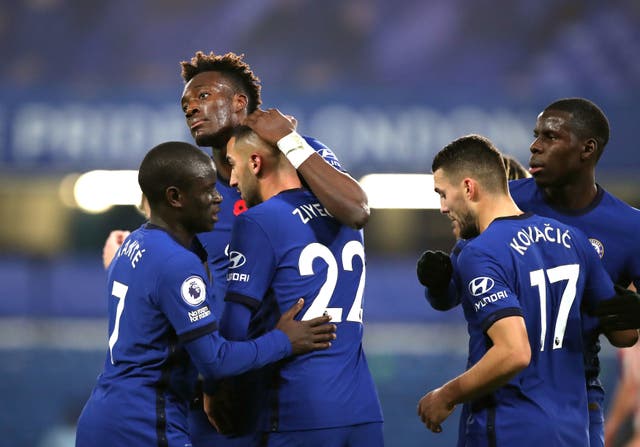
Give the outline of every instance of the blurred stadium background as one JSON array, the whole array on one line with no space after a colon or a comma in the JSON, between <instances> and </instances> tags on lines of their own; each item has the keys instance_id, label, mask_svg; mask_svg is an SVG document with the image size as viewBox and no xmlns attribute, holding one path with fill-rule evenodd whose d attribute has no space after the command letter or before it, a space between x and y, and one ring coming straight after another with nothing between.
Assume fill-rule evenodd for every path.
<instances>
[{"instance_id":1,"label":"blurred stadium background","mask_svg":"<svg viewBox=\"0 0 640 447\"><path fill-rule=\"evenodd\" d=\"M68 196L69 183L78 174L94 169L136 169L145 151L165 139L191 141L178 105L182 87L178 62L191 57L196 50L243 53L263 83L263 107L276 107L297 117L301 131L330 145L356 179L371 173L427 173L434 153L455 137L476 131L491 137L501 149L526 164L535 116L546 104L560 97L586 96L600 105L611 120L612 137L600 163L598 179L603 186L635 206L640 203L640 185L638 181L637 126L640 116L640 3L633 0L606 2L575 0L502 0L467 2L462 0L234 0L94 0L0 0L0 47L4 62L0 67L0 358L0 445L19 447L56 447L73 444L73 425L102 365L107 340L101 247L111 228L134 229L144 221L133 206L115 206L102 213L88 213L74 207ZM448 222L437 210L375 209L365 233L368 255L368 275L365 295L366 347L386 416L385 434L387 446L454 446L458 413L448 420L441 435L431 435L416 418L415 407L421 395L464 369L467 334L461 312L439 313L428 308L414 274L415 260L425 248L449 249L453 242ZM602 378L612 392L617 372L614 350L604 349ZM408 189L399 193L409 201L431 192Z\"/></svg>"}]
</instances>

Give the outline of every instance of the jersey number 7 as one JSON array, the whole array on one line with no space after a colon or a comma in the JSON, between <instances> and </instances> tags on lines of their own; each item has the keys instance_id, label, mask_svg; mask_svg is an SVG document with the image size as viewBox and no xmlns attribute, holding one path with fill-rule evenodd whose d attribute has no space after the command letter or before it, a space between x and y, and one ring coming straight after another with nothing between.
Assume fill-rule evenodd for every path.
<instances>
[{"instance_id":1,"label":"jersey number 7","mask_svg":"<svg viewBox=\"0 0 640 447\"><path fill-rule=\"evenodd\" d=\"M117 306L113 332L110 336L109 341L109 346L111 363L115 365L115 361L113 355L113 348L118 340L119 332L120 319L122 315L124 308L126 294L128 290L128 286L117 281L114 281L112 288L112 295L118 298L118 302Z\"/></svg>"}]
</instances>

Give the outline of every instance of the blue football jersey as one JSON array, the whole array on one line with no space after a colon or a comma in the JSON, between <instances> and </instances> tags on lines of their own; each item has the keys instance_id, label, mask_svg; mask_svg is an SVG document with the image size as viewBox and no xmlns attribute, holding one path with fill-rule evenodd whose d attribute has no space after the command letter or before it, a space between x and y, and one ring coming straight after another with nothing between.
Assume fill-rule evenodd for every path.
<instances>
[{"instance_id":1,"label":"blue football jersey","mask_svg":"<svg viewBox=\"0 0 640 447\"><path fill-rule=\"evenodd\" d=\"M637 230L640 226L640 211L621 201L597 185L597 195L590 206L581 210L570 210L553 207L546 202L543 191L537 186L533 178L509 181L510 192L517 205L524 211L530 211L537 214L550 217L581 230L589 239L602 261L613 282L627 286L631 281L640 291L640 234ZM591 392L596 393L602 406L604 392L598 379L599 369L598 353L600 349L597 333L593 329L599 324L596 318L584 316L586 342L585 361L587 380Z\"/></svg>"},{"instance_id":2,"label":"blue football jersey","mask_svg":"<svg viewBox=\"0 0 640 447\"><path fill-rule=\"evenodd\" d=\"M207 252L209 269L212 277L213 296L210 302L215 315L222 315L224 304L224 298L227 285L226 277L229 264L229 245L233 224L237 216L246 211L247 207L237 188L231 187L227 181L218 177L217 188L223 197L218 216L218 221L212 231L198 234L198 238ZM211 444L230 445L240 445L233 440L227 442L226 437L217 434L208 421L204 413L199 408L195 411L191 411L189 421L194 447L198 447ZM308 144L329 164L340 171L344 172L334 152L315 138L304 136ZM196 407L200 407L200 403L196 402ZM251 409L255 412L259 409Z\"/></svg>"},{"instance_id":3,"label":"blue football jersey","mask_svg":"<svg viewBox=\"0 0 640 447\"><path fill-rule=\"evenodd\" d=\"M469 445L486 445L492 438L499 445L537 446L544 445L589 446L587 399L584 375L581 308L593 308L598 301L612 297L613 284L586 237L579 231L552 219L528 214L494 220L484 232L468 242L459 255L457 262L463 309L468 323L470 364L475 364L490 348L490 338L485 334L493 323L504 317L520 315L524 317L532 354L530 365L507 384L488 396L469 403L470 416L465 422L465 438Z\"/></svg>"},{"instance_id":4,"label":"blue football jersey","mask_svg":"<svg viewBox=\"0 0 640 447\"><path fill-rule=\"evenodd\" d=\"M524 211L530 211L539 215L550 217L581 230L589 239L596 250L612 280L616 283L626 286L632 282L640 291L640 231L640 211L612 195L598 185L597 190L597 195L590 206L581 210L570 210L553 207L546 202L543 192L535 183L535 179L529 178L509 182L510 193L518 206Z\"/></svg>"},{"instance_id":5,"label":"blue football jersey","mask_svg":"<svg viewBox=\"0 0 640 447\"><path fill-rule=\"evenodd\" d=\"M280 364L271 383L270 394L261 411L260 427L264 432L330 428L382 421L381 407L362 347L363 325L362 321L363 293L365 278L365 259L362 232L340 224L328 213L313 194L303 188L285 191L250 209L236 218L231 242L226 301L241 303L254 310L248 334L254 335L270 328L280 315L302 297L306 302L297 319L307 320L329 313L337 327L337 338L329 349L290 358Z\"/></svg>"},{"instance_id":6,"label":"blue football jersey","mask_svg":"<svg viewBox=\"0 0 640 447\"><path fill-rule=\"evenodd\" d=\"M223 197L218 216L218 221L212 231L198 234L198 238L207 252L210 271L213 279L213 296L212 305L215 315L222 315L222 311L226 286L226 275L229 264L228 245L231 238L231 230L236 217L247 209L246 205L237 188L230 186L228 182L218 177L216 187ZM340 171L344 172L337 158L332 150L314 138L305 136L305 140L329 164Z\"/></svg>"},{"instance_id":7,"label":"blue football jersey","mask_svg":"<svg viewBox=\"0 0 640 447\"><path fill-rule=\"evenodd\" d=\"M181 446L191 445L187 431L187 403L193 392L198 367L204 376L214 379L247 371L281 359L290 354L291 346L285 334L274 330L259 340L244 342L227 342L219 336L215 317L209 305L211 290L203 262L207 258L204 249L196 244L189 251L163 229L148 223L130 234L119 249L108 270L107 293L109 320L108 347L104 367L79 420L76 446L105 446L152 445Z\"/></svg>"}]
</instances>

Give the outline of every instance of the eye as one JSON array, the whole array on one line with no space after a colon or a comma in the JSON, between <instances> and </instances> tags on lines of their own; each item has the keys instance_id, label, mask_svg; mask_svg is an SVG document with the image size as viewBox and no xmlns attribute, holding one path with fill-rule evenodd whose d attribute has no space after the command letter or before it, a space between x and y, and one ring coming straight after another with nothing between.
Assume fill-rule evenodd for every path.
<instances>
[{"instance_id":1,"label":"eye","mask_svg":"<svg viewBox=\"0 0 640 447\"><path fill-rule=\"evenodd\" d=\"M200 92L198 96L199 99L205 99L211 94L208 92Z\"/></svg>"}]
</instances>

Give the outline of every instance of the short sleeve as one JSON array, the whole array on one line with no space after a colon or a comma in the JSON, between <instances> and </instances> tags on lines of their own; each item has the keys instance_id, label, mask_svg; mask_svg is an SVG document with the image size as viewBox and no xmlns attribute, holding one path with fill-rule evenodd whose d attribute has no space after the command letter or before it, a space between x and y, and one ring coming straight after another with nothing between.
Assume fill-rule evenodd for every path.
<instances>
[{"instance_id":1,"label":"short sleeve","mask_svg":"<svg viewBox=\"0 0 640 447\"><path fill-rule=\"evenodd\" d=\"M156 293L159 302L157 303L170 322L181 341L189 341L217 329L216 319L212 312L210 304L212 289L207 280L207 276L203 266L195 254L185 251L184 254L174 255L165 262Z\"/></svg>"},{"instance_id":2,"label":"short sleeve","mask_svg":"<svg viewBox=\"0 0 640 447\"><path fill-rule=\"evenodd\" d=\"M457 267L460 282L461 298L469 324L479 326L485 333L489 327L499 319L510 316L522 316L523 312L517 296L511 286L515 272L509 273L505 268L505 264L486 251L469 244L464 249L458 256Z\"/></svg>"}]
</instances>

